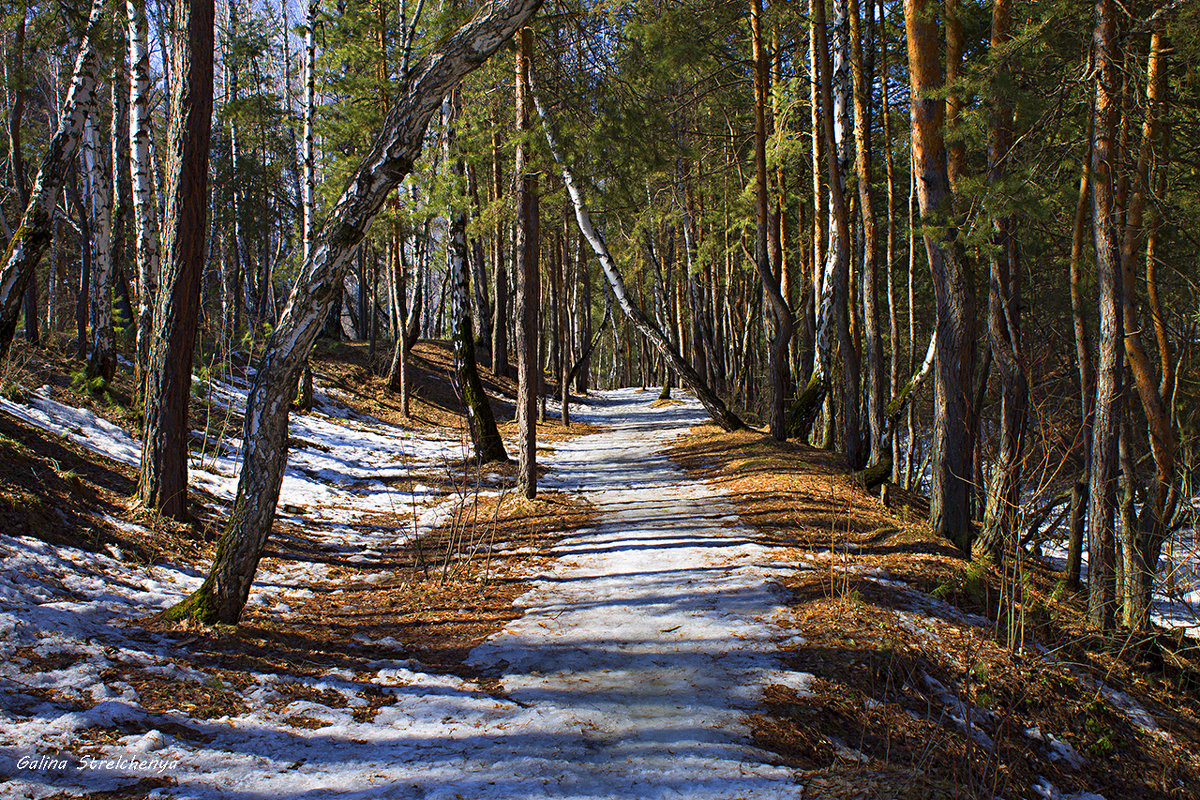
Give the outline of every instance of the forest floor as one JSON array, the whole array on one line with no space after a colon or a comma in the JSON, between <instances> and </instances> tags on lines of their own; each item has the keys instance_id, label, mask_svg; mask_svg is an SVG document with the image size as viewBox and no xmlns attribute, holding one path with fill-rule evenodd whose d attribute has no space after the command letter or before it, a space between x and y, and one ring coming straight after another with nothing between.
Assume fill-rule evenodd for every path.
<instances>
[{"instance_id":1,"label":"forest floor","mask_svg":"<svg viewBox=\"0 0 1200 800\"><path fill-rule=\"evenodd\" d=\"M117 396L93 398L70 386L70 359L24 361L0 402L0 796L126 798L426 797L719 798L822 797L1195 798L1200 781L1200 657L1192 641L1165 633L1143 641L1101 641L1085 633L1079 600L1041 564L1028 564L1015 604L1000 601L1006 577L993 566L966 563L924 528L920 498L894 491L887 505L862 491L832 455L710 427L696 401L651 403L658 394L631 389L595 395L574 409L571 429L547 424L539 451L543 470L539 500L527 502L511 493L512 467L473 467L449 381L447 348L421 344L412 412L404 418L357 345L321 354L316 411L294 416L279 518L241 625L205 629L162 624L155 615L198 585L233 489L246 367L206 375L195 401L197 522L188 526L156 519L131 503L137 460L137 421ZM490 392L511 399L511 381L488 377ZM511 401L500 399L500 418L511 419Z\"/></svg>"}]
</instances>

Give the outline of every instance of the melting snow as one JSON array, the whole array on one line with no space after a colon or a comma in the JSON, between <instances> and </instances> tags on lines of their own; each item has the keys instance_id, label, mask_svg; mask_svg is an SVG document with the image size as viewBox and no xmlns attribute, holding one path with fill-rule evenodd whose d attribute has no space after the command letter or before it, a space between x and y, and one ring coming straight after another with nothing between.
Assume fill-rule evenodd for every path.
<instances>
[{"instance_id":1,"label":"melting snow","mask_svg":"<svg viewBox=\"0 0 1200 800\"><path fill-rule=\"evenodd\" d=\"M200 573L186 568L129 565L112 556L0 536L6 567L0 575L0 794L19 797L117 789L145 777L171 776L178 784L153 790L154 797L223 798L235 795L372 797L783 798L802 794L790 771L749 744L746 717L768 683L805 687L809 676L776 670L776 642L794 634L773 623L782 599L774 582L783 572L748 530L720 524L734 512L713 489L687 481L659 451L664 442L705 417L697 404L652 411L641 393L617 392L578 416L614 428L556 446L547 484L586 493L599 512L600 524L561 542L556 559L519 602L528 612L471 654L472 663L503 678L499 697L455 676L431 675L410 659L374 661L366 677L338 670L305 685L338 693L350 707L335 709L309 698L280 706L289 677L260 673L245 694L248 712L202 721L178 711L152 715L140 708L134 688L103 676L118 661L136 664L176 681L205 683L212 677L171 661L172 641L126 626L128 620L174 603L199 583ZM339 412L293 419L294 448L281 502L305 509L294 521L317 528L334 546L366 556L397 541L397 532L345 522L358 515L390 507L388 480L458 454L456 441L406 438L388 426ZM138 446L117 427L38 393L16 415L132 465ZM266 604L301 595L292 586L322 577L308 565L285 564L256 580L254 598ZM136 731L100 748L100 760L85 761L72 750L81 729L122 725ZM236 465L230 456L207 457L193 474L222 498L231 496ZM363 723L351 714L369 685L382 688L398 700ZM216 385L211 397L236 408L240 390ZM425 498L421 524L430 524L451 500L430 506ZM322 727L295 726L296 715L319 722ZM62 666L32 665L25 653ZM371 643L399 649L398 641Z\"/></svg>"}]
</instances>

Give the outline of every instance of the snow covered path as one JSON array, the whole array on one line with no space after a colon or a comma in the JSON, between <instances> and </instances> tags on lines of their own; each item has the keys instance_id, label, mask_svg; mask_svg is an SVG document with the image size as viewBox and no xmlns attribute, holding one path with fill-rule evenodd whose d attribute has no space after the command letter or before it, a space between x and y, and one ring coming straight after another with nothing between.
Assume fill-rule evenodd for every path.
<instances>
[{"instance_id":1,"label":"snow covered path","mask_svg":"<svg viewBox=\"0 0 1200 800\"><path fill-rule=\"evenodd\" d=\"M655 395L627 390L609 393L582 417L611 429L558 446L548 484L583 493L598 507L600 526L561 542L555 565L521 601L529 612L472 654L474 663L504 667L503 685L513 699L530 706L529 733L512 767L527 778L513 796L600 798L766 798L799 796L790 770L765 763L766 754L749 746L744 712L756 703L766 682L804 678L773 672L773 642L784 633L763 618L778 607L768 551L746 530L727 526L738 519L712 488L693 483L662 454L663 444L706 417L695 403L654 410L646 406Z\"/></svg>"}]
</instances>

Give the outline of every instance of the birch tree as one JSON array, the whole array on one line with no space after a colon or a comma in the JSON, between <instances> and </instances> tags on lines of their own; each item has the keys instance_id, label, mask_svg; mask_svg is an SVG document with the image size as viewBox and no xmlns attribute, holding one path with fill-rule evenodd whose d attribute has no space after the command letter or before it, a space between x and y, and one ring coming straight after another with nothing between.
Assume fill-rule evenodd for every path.
<instances>
[{"instance_id":1,"label":"birch tree","mask_svg":"<svg viewBox=\"0 0 1200 800\"><path fill-rule=\"evenodd\" d=\"M27 286L50 242L58 197L69 176L83 137L85 121L97 106L97 83L99 40L105 7L103 0L94 0L72 73L71 83L58 116L60 122L38 169L20 225L9 240L0 269L0 360L6 356L15 332Z\"/></svg>"},{"instance_id":2,"label":"birch tree","mask_svg":"<svg viewBox=\"0 0 1200 800\"><path fill-rule=\"evenodd\" d=\"M159 265L159 233L156 201L153 194L153 180L151 160L152 135L149 106L150 66L147 42L147 24L144 0L126 0L129 60L129 148L133 206L135 251L138 280L138 309L136 339L136 361L140 380L144 378L148 358Z\"/></svg>"},{"instance_id":3,"label":"birch tree","mask_svg":"<svg viewBox=\"0 0 1200 800\"><path fill-rule=\"evenodd\" d=\"M274 516L287 455L287 414L304 361L332 305L334 295L364 234L387 198L410 171L423 146L427 126L446 93L501 46L537 11L539 0L510 0L487 6L405 75L381 130L322 225L286 305L261 357L247 400L243 437L245 446L237 493L207 578L193 594L165 614L168 619L192 619L203 622L236 622L242 613Z\"/></svg>"},{"instance_id":4,"label":"birch tree","mask_svg":"<svg viewBox=\"0 0 1200 800\"><path fill-rule=\"evenodd\" d=\"M106 161L100 133L101 127L98 113L91 113L86 119L81 153L90 218L91 240L84 245L91 248L92 269L89 308L90 332L91 342L86 373L89 379L98 379L106 385L111 381L116 369L116 355L112 316L113 265L111 258L112 220L115 172Z\"/></svg>"}]
</instances>

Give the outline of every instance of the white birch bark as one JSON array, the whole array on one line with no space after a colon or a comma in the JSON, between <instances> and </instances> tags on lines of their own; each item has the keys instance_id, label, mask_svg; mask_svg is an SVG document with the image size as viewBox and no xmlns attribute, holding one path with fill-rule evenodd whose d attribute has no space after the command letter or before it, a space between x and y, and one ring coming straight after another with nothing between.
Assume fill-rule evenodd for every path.
<instances>
[{"instance_id":1,"label":"white birch bark","mask_svg":"<svg viewBox=\"0 0 1200 800\"><path fill-rule=\"evenodd\" d=\"M40 166L20 225L11 237L0 268L0 359L6 355L14 334L26 287L51 239L51 223L55 213L56 201L78 152L85 120L97 104L98 41L104 6L102 0L94 0L89 19L76 60L69 89L60 112L58 126Z\"/></svg>"},{"instance_id":2,"label":"white birch bark","mask_svg":"<svg viewBox=\"0 0 1200 800\"><path fill-rule=\"evenodd\" d=\"M149 109L150 73L146 17L144 0L126 0L129 60L129 146L131 185L133 205L135 253L137 266L138 300L136 343L139 374L143 373L147 364L159 265L159 235L157 206L154 197L153 169L151 157L152 135Z\"/></svg>"},{"instance_id":3,"label":"white birch bark","mask_svg":"<svg viewBox=\"0 0 1200 800\"><path fill-rule=\"evenodd\" d=\"M112 319L112 302L113 268L111 256L113 180L102 145L98 107L85 120L81 154L88 185L88 202L91 219L92 276L89 312L91 345L87 373L90 378L101 377L107 384L115 370L115 347Z\"/></svg>"}]
</instances>

